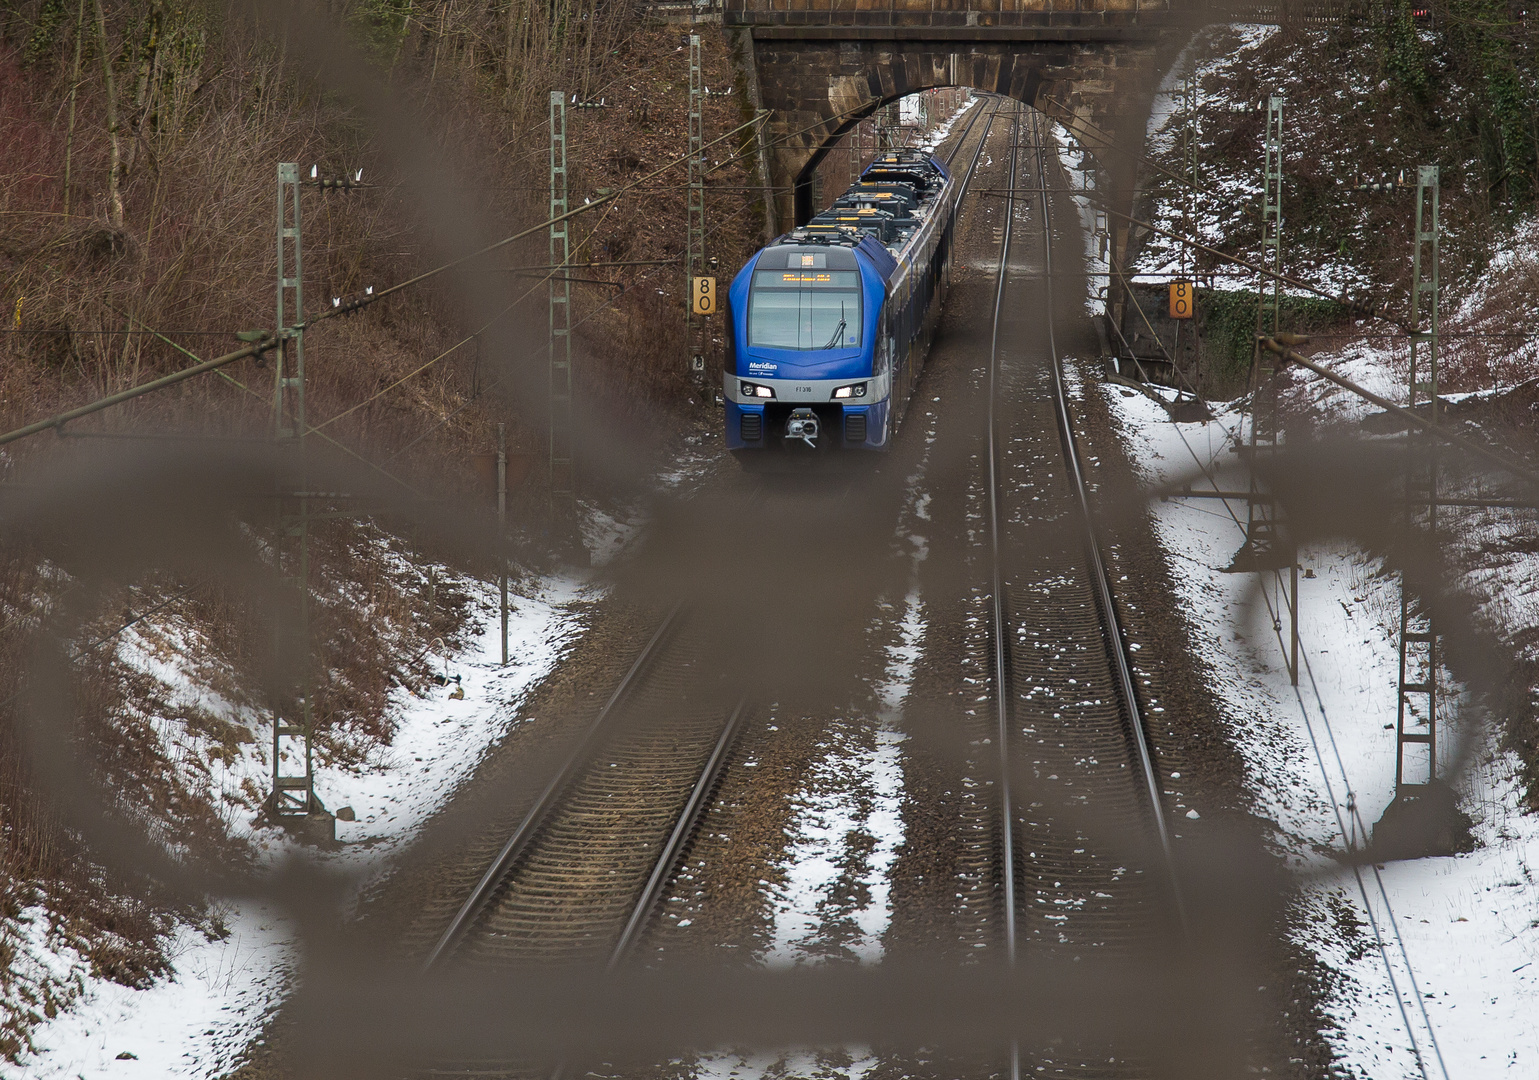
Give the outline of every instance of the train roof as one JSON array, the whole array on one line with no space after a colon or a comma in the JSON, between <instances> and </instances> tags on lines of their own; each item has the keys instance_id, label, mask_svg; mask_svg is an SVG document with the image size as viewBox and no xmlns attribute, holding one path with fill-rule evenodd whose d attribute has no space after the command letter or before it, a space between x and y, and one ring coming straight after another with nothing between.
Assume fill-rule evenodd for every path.
<instances>
[{"instance_id":1,"label":"train roof","mask_svg":"<svg viewBox=\"0 0 1539 1080\"><path fill-rule=\"evenodd\" d=\"M760 259L777 248L794 247L822 247L826 249L845 249L850 251L852 256L857 252L867 258L884 281L890 278L899 266L892 253L877 238L851 227L840 225L811 225L798 228L777 238L761 253Z\"/></svg>"},{"instance_id":2,"label":"train roof","mask_svg":"<svg viewBox=\"0 0 1539 1080\"><path fill-rule=\"evenodd\" d=\"M891 209L903 211L900 218L889 210L870 206L843 206L837 204L817 215L809 222L809 226L832 225L848 226L875 236L888 246L903 239L919 225L919 221L900 206Z\"/></svg>"},{"instance_id":3,"label":"train roof","mask_svg":"<svg viewBox=\"0 0 1539 1080\"><path fill-rule=\"evenodd\" d=\"M926 151L904 148L887 152L875 159L862 173L861 180L868 183L905 183L914 187L918 194L933 192L943 186L950 177L944 166Z\"/></svg>"},{"instance_id":4,"label":"train roof","mask_svg":"<svg viewBox=\"0 0 1539 1080\"><path fill-rule=\"evenodd\" d=\"M924 197L925 189L908 182L869 182L864 180L849 188L840 199L860 197L875 202L887 202L899 205L911 210L919 205Z\"/></svg>"},{"instance_id":5,"label":"train roof","mask_svg":"<svg viewBox=\"0 0 1539 1080\"><path fill-rule=\"evenodd\" d=\"M936 199L951 177L939 161L924 151L905 148L884 152L865 169L859 181L807 224L777 238L761 254L761 259L779 246L820 246L833 249L845 249L865 255L884 280L890 280L898 268L897 256L931 211Z\"/></svg>"}]
</instances>

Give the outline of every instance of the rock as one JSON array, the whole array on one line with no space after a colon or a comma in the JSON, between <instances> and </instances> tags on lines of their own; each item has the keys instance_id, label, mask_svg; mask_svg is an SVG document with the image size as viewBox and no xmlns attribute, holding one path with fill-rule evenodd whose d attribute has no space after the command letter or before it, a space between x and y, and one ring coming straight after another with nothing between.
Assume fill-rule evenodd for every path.
<instances>
[{"instance_id":1,"label":"rock","mask_svg":"<svg viewBox=\"0 0 1539 1080\"><path fill-rule=\"evenodd\" d=\"M1456 792L1443 781L1434 781L1426 785L1406 785L1401 788L1373 829L1369 854L1376 861L1411 859L1432 856L1445 856L1472 851L1475 847L1471 819L1458 808Z\"/></svg>"},{"instance_id":2,"label":"rock","mask_svg":"<svg viewBox=\"0 0 1539 1080\"><path fill-rule=\"evenodd\" d=\"M116 1055L116 1060L137 1060L137 1055L129 1051L125 1050Z\"/></svg>"},{"instance_id":3,"label":"rock","mask_svg":"<svg viewBox=\"0 0 1539 1080\"><path fill-rule=\"evenodd\" d=\"M335 816L322 809L314 809L303 818L299 828L299 836L305 842L324 848L331 848L336 845L335 828Z\"/></svg>"},{"instance_id":4,"label":"rock","mask_svg":"<svg viewBox=\"0 0 1539 1080\"><path fill-rule=\"evenodd\" d=\"M342 806L336 811L335 816L339 821L352 822L356 820L356 816L355 812L351 806Z\"/></svg>"},{"instance_id":5,"label":"rock","mask_svg":"<svg viewBox=\"0 0 1539 1080\"><path fill-rule=\"evenodd\" d=\"M1213 415L1205 402L1198 398L1192 397L1165 404L1166 410L1173 423L1190 423L1205 422L1213 419Z\"/></svg>"}]
</instances>

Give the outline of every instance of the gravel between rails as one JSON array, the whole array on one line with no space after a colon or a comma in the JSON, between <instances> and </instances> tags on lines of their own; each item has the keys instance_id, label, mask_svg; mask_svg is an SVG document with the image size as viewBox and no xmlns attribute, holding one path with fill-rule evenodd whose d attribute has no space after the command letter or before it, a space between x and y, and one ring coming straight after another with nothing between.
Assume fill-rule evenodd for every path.
<instances>
[{"instance_id":1,"label":"gravel between rails","mask_svg":"<svg viewBox=\"0 0 1539 1080\"><path fill-rule=\"evenodd\" d=\"M1175 929L1161 844L1136 748L1135 726L1143 723L1141 702L1124 702L1116 667L1114 631L1104 620L1084 538L1082 512L1059 432L1054 344L1047 320L1052 318L1050 226L1038 193L1019 200L1001 307L998 356L1000 514L1008 677L1005 688L1012 768L1019 952L1022 957L1154 959ZM1071 1042L1021 1047L1021 1074L1122 1077L1149 1075L1149 1065L1131 1048ZM1041 191L1049 186L1038 168L1040 128L1033 114L1020 126L1020 183Z\"/></svg>"},{"instance_id":2,"label":"gravel between rails","mask_svg":"<svg viewBox=\"0 0 1539 1080\"><path fill-rule=\"evenodd\" d=\"M1004 199L970 200L959 222L955 281L935 347L894 453L878 467L862 507L887 528L869 527L851 543L893 547L891 526L902 518L930 549L917 571L928 626L904 711L904 840L892 872L892 920L883 942L888 956L939 950L967 962L998 950L997 822L992 793L999 760L991 736L986 536L980 531L988 324ZM1107 695L1062 664L1095 652L1082 601L1069 587L1074 551L1052 527L1065 511L1045 495L1056 438L1039 373L1015 372L1003 384L1012 406L1006 469L1022 476L1006 505L1025 572L1011 576L1010 611L1044 600L1059 614L1043 620L1068 629L1054 650L1027 634L1012 633L1016 719L1027 728L1021 765L1050 797L1023 799L1019 818L1023 949L1141 948L1140 922L1161 907L1118 844L1104 844L1103 822L1132 821L1133 810L1118 809L1104 752L1051 735ZM844 698L775 693L753 714L673 886L640 951L650 963L711 954L735 963L750 960L768 939L768 893L788 848L788 807L827 748L832 716L877 715L871 691L895 632L891 588L871 594L856 586L835 619L851 638ZM408 862L364 909L365 923L422 951L533 797L527 786L588 721L661 614L654 602L616 596L599 605L589 629L458 804L447 809ZM1240 771L1171 605L1160 555L1120 516L1106 534L1112 572L1137 579L1118 586L1117 602L1138 654L1141 697L1168 710L1155 737L1170 796L1204 800L1204 823L1180 828L1191 837L1225 813L1248 829ZM695 770L647 765L667 738L699 756L723 718L719 699L697 711L677 709L691 647L681 636L677 664L655 690L658 724L630 724L585 787L569 841L591 845L603 804L634 797L619 775L658 777L666 790L686 790ZM506 953L602 959L606 926L630 913L606 881L589 879L583 920L550 916L552 881L530 870L527 889L508 889L502 932L491 912L466 960L492 963ZM986 1076L1006 1071L1005 1047L966 1054L881 1052L866 1077ZM1111 492L1138 495L1093 393L1076 400L1075 429L1096 447L1091 480ZM1027 1049L1027 1075L1140 1075L1129 1063L1095 1072L1089 1053L1057 1047ZM974 183L1005 188L1007 137L995 129ZM651 864L634 851L601 852L589 868L624 869L637 891ZM688 1062L593 1066L602 1075L689 1075ZM1279 1067L1285 1048L1269 1046L1258 1058L1276 1075L1314 1075ZM662 820L663 799L635 802L639 820ZM550 1075L547 1069L480 1063L506 1075ZM1031 301L1011 299L1011 317L1029 323ZM801 496L789 488L771 494L790 506ZM904 512L918 498L926 509L921 521ZM1095 816L1070 812L1094 802ZM1029 195L1016 213L1036 211Z\"/></svg>"},{"instance_id":3,"label":"gravel between rails","mask_svg":"<svg viewBox=\"0 0 1539 1080\"><path fill-rule=\"evenodd\" d=\"M541 780L555 770L596 715L613 686L617 684L662 617L662 609L645 601L614 597L595 605L588 615L588 628L553 672L521 708L506 737L490 753L463 790L434 818L391 874L377 883L361 903L354 933L409 957L425 955L541 789Z\"/></svg>"},{"instance_id":4,"label":"gravel between rails","mask_svg":"<svg viewBox=\"0 0 1539 1080\"><path fill-rule=\"evenodd\" d=\"M715 673L724 667L713 650L712 619L721 613L703 610L685 619L686 624L663 648L621 710L626 715L611 738L561 795L468 933L452 963L493 964L530 961L598 962L607 957L723 723L725 705ZM834 474L791 485L772 478L762 483L753 511L759 515L805 514L826 520L828 504L841 504L860 481ZM859 583L839 606L837 621L853 631L847 671L837 681L856 688L843 697L869 696L869 659L881 652L866 635L872 609ZM874 536L866 526L879 519L890 536L891 512L870 513L903 493L900 483L877 483L875 499L863 499L855 516L865 519L850 531L848 554L856 559ZM811 702L793 691L784 706L788 730L818 737L798 709L812 711ZM529 1069L510 1062L443 1063L442 1071L523 1074ZM755 759L736 769L729 763L723 805L737 808L745 787L732 778L762 763ZM776 723L747 738L756 757L773 759L776 753L763 737ZM778 770L793 781L809 766L810 756L792 751L793 761ZM482 841L475 851L484 866L490 845ZM438 903L429 924L447 921ZM751 783L752 801L759 802L763 784ZM464 882L467 869L462 858L455 879ZM806 739L792 739L785 745L807 747ZM845 656L828 657L835 667ZM973 124L959 136L965 142ZM766 770L750 773L756 781Z\"/></svg>"},{"instance_id":5,"label":"gravel between rails","mask_svg":"<svg viewBox=\"0 0 1539 1080\"><path fill-rule=\"evenodd\" d=\"M625 702L613 731L538 826L521 857L502 878L488 906L469 931L458 957L473 964L542 961L575 963L607 961L651 871L721 733L732 707L702 681L703 638L711 629L685 616L686 621L663 646Z\"/></svg>"}]
</instances>

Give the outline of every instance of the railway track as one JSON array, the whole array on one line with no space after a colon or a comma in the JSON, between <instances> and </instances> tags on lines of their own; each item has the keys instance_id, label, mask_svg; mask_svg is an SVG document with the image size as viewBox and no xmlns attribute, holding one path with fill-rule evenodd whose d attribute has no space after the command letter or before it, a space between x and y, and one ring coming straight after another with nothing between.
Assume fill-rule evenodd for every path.
<instances>
[{"instance_id":1,"label":"railway track","mask_svg":"<svg viewBox=\"0 0 1539 1080\"><path fill-rule=\"evenodd\" d=\"M1006 190L1019 192L1022 167L1035 171L1036 229L1025 228L1016 196L1007 200L992 314L989 366L986 498L992 577L993 764L978 760L976 813L961 825L957 915L976 947L1001 943L1012 964L1018 955L1081 955L1092 949L1138 956L1183 919L1156 770L1105 564L1100 554L1051 324L1052 237L1042 136L1037 117L1013 112ZM748 702L712 690L708 677L711 627L680 604L663 620L595 720L503 846L431 948L426 966L576 963L615 968L641 943L687 852L754 709ZM1148 1071L1127 1054L1079 1043L1012 1047L1011 1076L1135 1077ZM457 1062L431 1070L438 1075L546 1076L572 1071L561 1063ZM951 157L972 146L964 184L970 184L1004 107L999 100L972 116Z\"/></svg>"},{"instance_id":2,"label":"railway track","mask_svg":"<svg viewBox=\"0 0 1539 1080\"><path fill-rule=\"evenodd\" d=\"M992 673L997 779L995 841L1001 943L1011 965L1021 956L1145 956L1184 922L1158 773L1096 528L1072 423L1065 374L1053 334L1052 228L1041 118L1017 113L1010 155L1008 191L1032 190L1037 227L1028 230L1018 218L1023 201L1012 195L1007 203L991 328L986 495L992 570ZM1137 1076L1146 1073L1137 1061L1098 1046L1012 1047L1011 1075ZM1036 177L1019 183L1022 166Z\"/></svg>"},{"instance_id":3,"label":"railway track","mask_svg":"<svg viewBox=\"0 0 1539 1080\"><path fill-rule=\"evenodd\" d=\"M666 615L615 690L438 935L424 961L425 970L455 965L595 964L612 969L622 963L641 939L681 864L753 710L747 701L728 695L712 676L710 619L679 603ZM433 1075L546 1076L566 1070L561 1063L445 1062L430 1070ZM992 104L972 151L964 184L970 183L1000 105ZM949 158L961 155L985 109L971 115Z\"/></svg>"},{"instance_id":4,"label":"railway track","mask_svg":"<svg viewBox=\"0 0 1539 1080\"><path fill-rule=\"evenodd\" d=\"M537 964L586 965L611 969L622 963L643 935L656 904L678 866L727 763L750 710L709 677L709 628L680 603L667 614L571 753L524 816L434 944L423 966L428 969L451 964L475 968ZM499 1077L548 1077L562 1073L560 1062L461 1061L438 1063L431 1075Z\"/></svg>"}]
</instances>

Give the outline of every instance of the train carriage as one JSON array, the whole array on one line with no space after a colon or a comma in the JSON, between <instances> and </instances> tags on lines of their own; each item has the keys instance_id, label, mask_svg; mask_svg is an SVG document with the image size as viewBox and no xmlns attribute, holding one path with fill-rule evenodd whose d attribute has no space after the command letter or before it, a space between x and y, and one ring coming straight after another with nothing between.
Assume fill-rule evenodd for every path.
<instances>
[{"instance_id":1,"label":"train carriage","mask_svg":"<svg viewBox=\"0 0 1539 1080\"><path fill-rule=\"evenodd\" d=\"M727 291L727 347L723 390L727 446L746 463L772 455L813 455L837 448L879 451L889 448L924 363L947 283L959 185L940 162L921 150L898 150L879 157L862 174L860 180L808 224L776 239L749 260Z\"/></svg>"}]
</instances>

